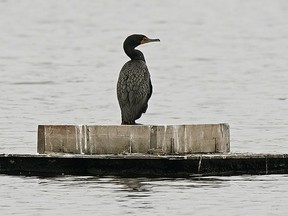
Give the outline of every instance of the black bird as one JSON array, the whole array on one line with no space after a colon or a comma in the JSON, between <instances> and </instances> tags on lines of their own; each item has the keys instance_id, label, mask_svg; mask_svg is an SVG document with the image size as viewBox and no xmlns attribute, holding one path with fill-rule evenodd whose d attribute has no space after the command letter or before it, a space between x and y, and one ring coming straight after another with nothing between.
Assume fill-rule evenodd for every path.
<instances>
[{"instance_id":1,"label":"black bird","mask_svg":"<svg viewBox=\"0 0 288 216\"><path fill-rule=\"evenodd\" d=\"M159 39L150 39L144 35L134 34L127 37L123 44L124 51L131 60L124 64L120 72L117 85L117 96L121 111L122 125L132 125L136 124L135 121L141 117L142 113L145 113L148 107L148 100L150 99L152 92L152 86L150 76L145 60L143 53L141 51L134 49L139 45L146 43L160 41Z\"/></svg>"}]
</instances>

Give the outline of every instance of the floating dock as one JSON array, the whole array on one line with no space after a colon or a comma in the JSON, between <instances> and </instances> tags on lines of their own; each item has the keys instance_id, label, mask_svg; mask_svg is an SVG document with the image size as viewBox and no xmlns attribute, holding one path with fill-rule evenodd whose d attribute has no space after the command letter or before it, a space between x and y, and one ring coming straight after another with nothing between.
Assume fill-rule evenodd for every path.
<instances>
[{"instance_id":1,"label":"floating dock","mask_svg":"<svg viewBox=\"0 0 288 216\"><path fill-rule=\"evenodd\" d=\"M73 175L139 177L185 177L219 175L266 174L288 174L288 154L230 154L230 133L228 124L204 124L200 125L78 125L38 125L37 155L21 154L0 154L0 173L13 175L44 176Z\"/></svg>"},{"instance_id":2,"label":"floating dock","mask_svg":"<svg viewBox=\"0 0 288 216\"><path fill-rule=\"evenodd\" d=\"M77 175L88 176L110 176L133 177L182 177L205 176L212 176L254 174L258 175L263 174L288 174L288 154L196 154L180 156L174 155L159 156L153 155L132 154L126 155L72 155L68 154L62 155L58 154L54 155L38 155L4 154L0 156L0 174L16 175L37 176Z\"/></svg>"}]
</instances>

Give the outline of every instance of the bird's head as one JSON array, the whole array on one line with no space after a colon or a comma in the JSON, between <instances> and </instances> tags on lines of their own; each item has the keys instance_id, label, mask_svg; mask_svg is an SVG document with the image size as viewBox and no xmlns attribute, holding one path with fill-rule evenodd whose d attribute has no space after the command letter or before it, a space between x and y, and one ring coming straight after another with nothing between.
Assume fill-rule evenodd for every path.
<instances>
[{"instance_id":1,"label":"bird's head","mask_svg":"<svg viewBox=\"0 0 288 216\"><path fill-rule=\"evenodd\" d=\"M145 63L145 59L143 53L140 51L135 49L135 47L137 47L139 45L151 42L156 42L161 40L157 39L151 39L141 34L134 34L127 37L123 44L123 47L126 54L133 60L143 60Z\"/></svg>"},{"instance_id":2,"label":"bird's head","mask_svg":"<svg viewBox=\"0 0 288 216\"><path fill-rule=\"evenodd\" d=\"M128 36L124 42L124 47L125 45L126 44L130 46L135 48L136 47L139 45L151 42L160 42L160 39L151 39L144 35L140 34L135 34Z\"/></svg>"}]
</instances>

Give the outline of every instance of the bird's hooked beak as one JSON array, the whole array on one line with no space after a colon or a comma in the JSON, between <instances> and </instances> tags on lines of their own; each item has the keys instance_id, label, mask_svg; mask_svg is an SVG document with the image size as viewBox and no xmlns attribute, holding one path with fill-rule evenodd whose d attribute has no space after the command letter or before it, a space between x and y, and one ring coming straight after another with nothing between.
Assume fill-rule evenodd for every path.
<instances>
[{"instance_id":1,"label":"bird's hooked beak","mask_svg":"<svg viewBox=\"0 0 288 216\"><path fill-rule=\"evenodd\" d=\"M143 44L151 42L160 42L160 39L152 39L145 37L141 40L140 44Z\"/></svg>"}]
</instances>

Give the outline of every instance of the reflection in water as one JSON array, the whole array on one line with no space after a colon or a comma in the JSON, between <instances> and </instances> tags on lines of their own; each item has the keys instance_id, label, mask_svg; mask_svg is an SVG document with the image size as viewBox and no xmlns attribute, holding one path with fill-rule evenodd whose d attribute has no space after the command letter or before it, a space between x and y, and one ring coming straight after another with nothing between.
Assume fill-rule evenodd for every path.
<instances>
[{"instance_id":1,"label":"reflection in water","mask_svg":"<svg viewBox=\"0 0 288 216\"><path fill-rule=\"evenodd\" d=\"M5 212L10 214L22 212L22 214L41 211L42 213L63 215L72 214L90 215L95 213L97 208L97 214L104 215L108 213L114 215L125 215L129 214L136 215L165 215L169 214L178 215L187 215L194 211L196 215L211 215L211 208L215 212L221 212L221 215L233 215L237 208L237 215L243 215L249 211L252 215L258 214L274 213L280 215L286 209L287 193L283 193L283 190L287 189L287 181L288 175L256 176L250 176L223 177L201 177L186 179L180 178L176 179L162 178L144 178L90 177L63 176L47 178L8 176L1 176L3 183L1 187L2 197L0 202L1 212ZM17 203L17 208L10 208L15 202ZM263 211L263 206L269 206L270 211L265 208ZM238 206L246 206L242 209Z\"/></svg>"},{"instance_id":2,"label":"reflection in water","mask_svg":"<svg viewBox=\"0 0 288 216\"><path fill-rule=\"evenodd\" d=\"M190 188L201 188L206 187L213 188L226 187L228 182L234 177L226 177L228 178L222 177L204 177L182 178L133 178L111 177L99 177L93 176L89 177L81 176L80 177L74 176L63 176L61 177L39 177L39 184L52 184L56 183L65 187L68 186L79 186L84 185L93 187L97 185L101 188L108 187L112 185L117 187L117 191L122 191L134 193L135 192L151 192L156 187L168 187L181 189ZM253 180L253 177L250 178ZM232 180L235 181L235 178ZM249 180L249 178L245 180Z\"/></svg>"},{"instance_id":3,"label":"reflection in water","mask_svg":"<svg viewBox=\"0 0 288 216\"><path fill-rule=\"evenodd\" d=\"M39 181L39 184L44 185L56 184L64 187L77 186L89 186L93 187L97 185L97 187L102 188L108 187L112 185L114 189L117 185L117 191L122 191L134 193L135 192L151 192L156 187L164 187L168 186L172 188L184 189L187 188L200 188L207 187L214 188L223 187L227 186L227 182L231 180L232 177L225 179L225 177L221 178L208 177L184 178L133 178L111 177L102 177L92 176L88 177L84 176L61 176L59 177L38 177ZM250 180L253 180L252 176Z\"/></svg>"},{"instance_id":4,"label":"reflection in water","mask_svg":"<svg viewBox=\"0 0 288 216\"><path fill-rule=\"evenodd\" d=\"M148 192L149 190L149 188L147 184L145 184L145 178L118 178L120 179L116 179L118 184L124 185L125 186L124 190L132 192Z\"/></svg>"}]
</instances>

